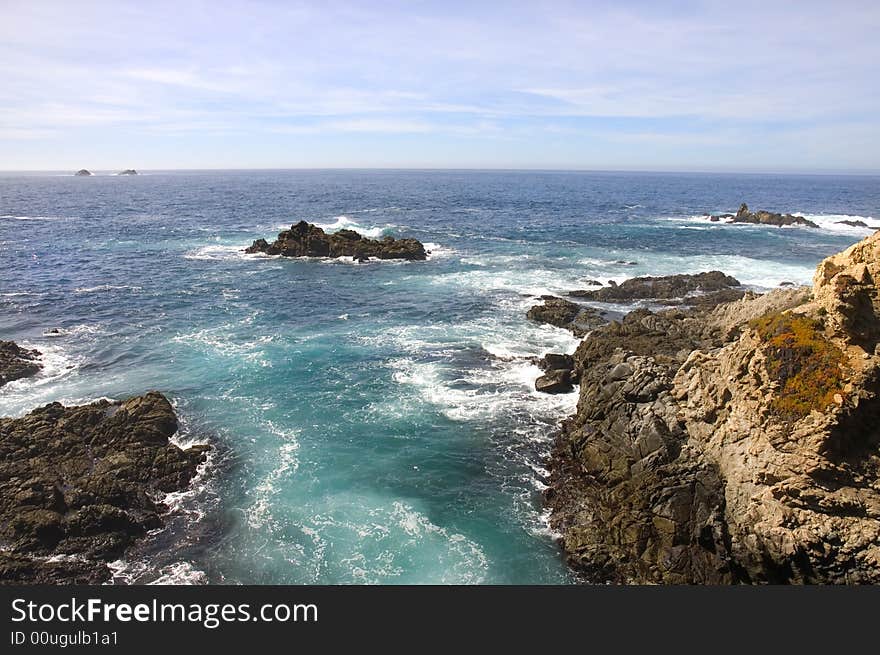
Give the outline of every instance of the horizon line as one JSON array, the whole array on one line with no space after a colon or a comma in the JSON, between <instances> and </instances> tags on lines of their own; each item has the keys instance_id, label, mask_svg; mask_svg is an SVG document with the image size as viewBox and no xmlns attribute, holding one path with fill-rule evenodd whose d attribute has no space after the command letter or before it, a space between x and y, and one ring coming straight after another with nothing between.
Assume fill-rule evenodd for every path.
<instances>
[{"instance_id":1,"label":"horizon line","mask_svg":"<svg viewBox=\"0 0 880 655\"><path fill-rule=\"evenodd\" d=\"M298 171L378 171L445 172L507 172L582 173L688 174L773 175L832 176L862 176L869 177L880 176L880 169L762 169L754 170L732 169L689 169L611 168L544 167L499 167L389 166L366 166L270 167L202 167L168 168L163 167L132 169L137 171L154 172L179 172ZM0 168L0 174L15 173L37 174L42 173L75 173L79 169L67 168L45 169L12 169ZM93 172L117 174L128 167L84 169Z\"/></svg>"}]
</instances>

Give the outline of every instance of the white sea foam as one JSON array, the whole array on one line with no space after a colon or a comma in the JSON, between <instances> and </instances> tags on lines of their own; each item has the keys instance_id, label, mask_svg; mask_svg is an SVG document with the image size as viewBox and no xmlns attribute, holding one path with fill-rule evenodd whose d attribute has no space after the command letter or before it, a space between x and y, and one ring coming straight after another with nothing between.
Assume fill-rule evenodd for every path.
<instances>
[{"instance_id":1,"label":"white sea foam","mask_svg":"<svg viewBox=\"0 0 880 655\"><path fill-rule=\"evenodd\" d=\"M83 287L75 288L74 291L81 294L103 292L118 290L141 291L143 287L128 285L118 285L104 284L91 287Z\"/></svg>"},{"instance_id":2,"label":"white sea foam","mask_svg":"<svg viewBox=\"0 0 880 655\"><path fill-rule=\"evenodd\" d=\"M824 231L853 236L866 236L876 231L873 227L880 227L880 220L869 216L838 214L814 214L797 211L786 212L796 216L800 216L816 224ZM713 222L708 215L693 215L684 217L669 217L664 220L672 222L692 223L696 224L683 226L679 229L691 229L708 230L714 227L732 226L737 229L747 228L763 229L769 226L747 223L732 223L732 219L722 219ZM864 222L867 227L845 225L842 221ZM784 228L799 229L815 229L808 226L798 225L791 225Z\"/></svg>"},{"instance_id":3,"label":"white sea foam","mask_svg":"<svg viewBox=\"0 0 880 655\"><path fill-rule=\"evenodd\" d=\"M874 228L880 227L880 220L869 216L850 215L842 214L809 214L797 212L792 212L818 224L821 229L837 233L861 237L869 235L876 231ZM852 226L844 224L841 221L863 222L869 227Z\"/></svg>"},{"instance_id":4,"label":"white sea foam","mask_svg":"<svg viewBox=\"0 0 880 655\"><path fill-rule=\"evenodd\" d=\"M407 499L383 496L360 491L356 493L343 492L312 499L301 509L305 516L297 519L297 527L303 538L293 541L289 538L276 544L286 560L298 571L298 579L310 582L320 582L329 575L338 583L379 584L426 582L437 584L478 584L485 581L489 566L488 559L480 544L461 533L437 525L414 503ZM333 559L328 559L326 555L328 548L332 549Z\"/></svg>"},{"instance_id":5,"label":"white sea foam","mask_svg":"<svg viewBox=\"0 0 880 655\"><path fill-rule=\"evenodd\" d=\"M130 561L120 559L106 564L111 572L111 579L105 584L112 585L120 585L141 584L146 577L146 584L153 585L190 585L207 584L208 580L207 576L204 572L199 570L190 562L180 561L161 567L158 572L158 576L151 561L146 559Z\"/></svg>"},{"instance_id":6,"label":"white sea foam","mask_svg":"<svg viewBox=\"0 0 880 655\"><path fill-rule=\"evenodd\" d=\"M161 575L157 579L147 584L154 585L196 585L207 584L208 580L207 576L203 571L196 569L190 562L182 561L165 567L160 570Z\"/></svg>"},{"instance_id":7,"label":"white sea foam","mask_svg":"<svg viewBox=\"0 0 880 655\"><path fill-rule=\"evenodd\" d=\"M185 259L193 260L216 261L225 261L245 259L256 256L245 253L243 248L239 245L218 245L217 244L204 246L187 251L184 255Z\"/></svg>"},{"instance_id":8,"label":"white sea foam","mask_svg":"<svg viewBox=\"0 0 880 655\"><path fill-rule=\"evenodd\" d=\"M428 253L428 260L434 260L447 258L452 256L457 253L453 248L444 246L440 244L432 242L426 242L422 244Z\"/></svg>"},{"instance_id":9,"label":"white sea foam","mask_svg":"<svg viewBox=\"0 0 880 655\"><path fill-rule=\"evenodd\" d=\"M40 350L41 354L39 361L43 368L35 375L10 382L0 388L0 414L6 415L23 413L49 399L54 400L54 396L62 379L75 373L83 362L81 358L70 354L65 348L56 344L22 342L18 345L24 348Z\"/></svg>"},{"instance_id":10,"label":"white sea foam","mask_svg":"<svg viewBox=\"0 0 880 655\"><path fill-rule=\"evenodd\" d=\"M275 465L260 481L253 489L254 501L246 511L248 525L252 528L260 528L267 525L271 521L272 507L272 499L278 491L277 487L280 481L296 473L299 466L297 453L299 449L298 430L283 428L271 421L262 421L262 427L276 438L278 442L278 448L273 459Z\"/></svg>"},{"instance_id":11,"label":"white sea foam","mask_svg":"<svg viewBox=\"0 0 880 655\"><path fill-rule=\"evenodd\" d=\"M397 226L392 224L388 224L381 226L368 226L360 224L344 215L334 217L333 223L316 223L316 226L321 228L327 232L335 232L344 229L352 230L368 238L378 238L386 235ZM288 229L286 225L284 229Z\"/></svg>"}]
</instances>

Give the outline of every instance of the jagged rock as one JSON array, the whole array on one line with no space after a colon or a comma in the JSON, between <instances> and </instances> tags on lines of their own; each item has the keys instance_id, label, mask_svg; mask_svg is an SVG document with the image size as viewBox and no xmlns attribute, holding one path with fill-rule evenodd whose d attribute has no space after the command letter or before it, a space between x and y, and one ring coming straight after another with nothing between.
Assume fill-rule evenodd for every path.
<instances>
[{"instance_id":1,"label":"jagged rock","mask_svg":"<svg viewBox=\"0 0 880 655\"><path fill-rule=\"evenodd\" d=\"M196 473L196 467L206 458L207 445L182 450L168 441L177 429L177 418L168 400L157 391L118 402L100 401L89 405L66 407L54 402L19 418L0 418L0 545L0 583L98 583L110 578L106 562L119 557L133 542L148 531L161 526L164 507L156 498L162 493L183 490Z\"/></svg>"},{"instance_id":2,"label":"jagged rock","mask_svg":"<svg viewBox=\"0 0 880 655\"><path fill-rule=\"evenodd\" d=\"M75 174L75 176L91 176L92 174L89 170L85 169L79 169Z\"/></svg>"},{"instance_id":3,"label":"jagged rock","mask_svg":"<svg viewBox=\"0 0 880 655\"><path fill-rule=\"evenodd\" d=\"M711 271L692 275L684 274L656 277L638 277L629 279L618 285L616 284L596 290L578 290L569 292L568 296L603 302L612 302L648 299L683 299L692 294L702 294L727 290L741 285L738 280L719 271Z\"/></svg>"},{"instance_id":4,"label":"jagged rock","mask_svg":"<svg viewBox=\"0 0 880 655\"><path fill-rule=\"evenodd\" d=\"M534 306L527 311L527 319L571 330L576 336L581 337L597 327L608 322L600 311L593 308L582 306L574 302L551 296L542 296L543 304Z\"/></svg>"},{"instance_id":5,"label":"jagged rock","mask_svg":"<svg viewBox=\"0 0 880 655\"><path fill-rule=\"evenodd\" d=\"M34 375L42 369L42 365L39 361L42 354L36 350L25 349L10 341L0 341L0 387L11 381Z\"/></svg>"},{"instance_id":6,"label":"jagged rock","mask_svg":"<svg viewBox=\"0 0 880 655\"><path fill-rule=\"evenodd\" d=\"M118 173L118 175L131 176L136 175L138 174L136 170L134 169L126 169Z\"/></svg>"},{"instance_id":7,"label":"jagged rock","mask_svg":"<svg viewBox=\"0 0 880 655\"><path fill-rule=\"evenodd\" d=\"M545 372L552 370L565 370L572 371L574 368L574 360L573 356L568 354L548 353L538 360L537 365Z\"/></svg>"},{"instance_id":8,"label":"jagged rock","mask_svg":"<svg viewBox=\"0 0 880 655\"><path fill-rule=\"evenodd\" d=\"M554 447L547 500L553 527L560 532L567 560L593 581L651 583L880 583L880 402L880 302L875 281L880 271L880 237L878 233L819 265L811 293L801 288L779 289L762 296L753 294L715 307L653 313L642 309L589 334L574 354L581 389L577 413L566 421Z\"/></svg>"},{"instance_id":9,"label":"jagged rock","mask_svg":"<svg viewBox=\"0 0 880 655\"><path fill-rule=\"evenodd\" d=\"M387 259L425 260L428 256L422 243L415 239L397 239L386 237L380 240L369 239L352 230L343 229L331 234L325 233L323 229L301 220L288 230L280 232L275 242L270 244L264 239L257 239L245 252L296 257L351 257L358 261L366 261L370 258Z\"/></svg>"},{"instance_id":10,"label":"jagged rock","mask_svg":"<svg viewBox=\"0 0 880 655\"><path fill-rule=\"evenodd\" d=\"M880 274L880 237L876 234L863 240L843 252L826 259L818 267L813 281L815 300L819 306L825 321L839 338L855 343L872 352L880 339L880 290L877 285Z\"/></svg>"},{"instance_id":11,"label":"jagged rock","mask_svg":"<svg viewBox=\"0 0 880 655\"><path fill-rule=\"evenodd\" d=\"M800 225L815 228L819 227L817 224L803 217L789 214L781 214L760 210L752 213L744 202L731 221L733 223L746 223L777 226Z\"/></svg>"},{"instance_id":12,"label":"jagged rock","mask_svg":"<svg viewBox=\"0 0 880 655\"><path fill-rule=\"evenodd\" d=\"M550 370L536 380L535 385L536 390L540 392L553 394L558 393L564 393L573 390L573 385L571 377L571 370L559 369L561 370Z\"/></svg>"}]
</instances>

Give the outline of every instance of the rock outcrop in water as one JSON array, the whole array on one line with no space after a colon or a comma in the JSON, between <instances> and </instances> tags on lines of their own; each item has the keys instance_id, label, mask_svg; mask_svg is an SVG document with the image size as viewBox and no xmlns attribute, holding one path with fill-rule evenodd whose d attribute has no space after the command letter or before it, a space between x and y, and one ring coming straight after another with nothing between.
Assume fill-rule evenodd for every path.
<instances>
[{"instance_id":1,"label":"rock outcrop in water","mask_svg":"<svg viewBox=\"0 0 880 655\"><path fill-rule=\"evenodd\" d=\"M186 488L206 456L207 446L195 446L184 451L168 441L178 428L175 412L166 398L156 391L119 402L101 401L86 406L66 407L54 402L19 418L0 418L0 583L97 583L107 580L111 574L105 563L119 557L131 544L149 530L161 527L164 507L156 496Z\"/></svg>"},{"instance_id":2,"label":"rock outcrop in water","mask_svg":"<svg viewBox=\"0 0 880 655\"><path fill-rule=\"evenodd\" d=\"M689 297L721 292L726 292L740 286L738 280L719 271L711 271L695 274L683 274L655 277L650 276L631 278L618 285L614 285L592 290L578 290L569 292L570 296L598 302L628 302L636 300L674 300L683 301ZM742 292L736 292L735 297L729 294L721 296L728 301L742 296Z\"/></svg>"},{"instance_id":3,"label":"rock outcrop in water","mask_svg":"<svg viewBox=\"0 0 880 655\"><path fill-rule=\"evenodd\" d=\"M846 225L852 227L856 227L869 229L876 230L880 230L880 226L870 226L863 221L859 220L841 220L834 223Z\"/></svg>"},{"instance_id":4,"label":"rock outcrop in water","mask_svg":"<svg viewBox=\"0 0 880 655\"><path fill-rule=\"evenodd\" d=\"M329 234L319 227L301 220L289 229L279 233L277 238L271 245L264 239L257 239L245 252L294 257L350 257L359 261L365 261L371 258L384 259L426 260L427 253L422 243L415 239L396 239L390 236L377 240L364 237L356 231L345 229Z\"/></svg>"},{"instance_id":5,"label":"rock outcrop in water","mask_svg":"<svg viewBox=\"0 0 880 655\"><path fill-rule=\"evenodd\" d=\"M742 223L766 225L770 225L780 227L794 225L800 225L815 228L819 227L816 223L801 216L789 214L782 214L761 210L752 213L745 202L735 214L707 215L710 221L715 222L725 221L732 223Z\"/></svg>"},{"instance_id":6,"label":"rock outcrop in water","mask_svg":"<svg viewBox=\"0 0 880 655\"><path fill-rule=\"evenodd\" d=\"M821 263L811 289L785 288L708 308L632 312L622 321L594 330L573 355L581 391L576 415L567 420L555 444L547 500L568 561L590 581L638 583L880 583L880 367L880 289L880 233Z\"/></svg>"},{"instance_id":7,"label":"rock outcrop in water","mask_svg":"<svg viewBox=\"0 0 880 655\"><path fill-rule=\"evenodd\" d=\"M75 176L91 176L92 174L89 170L85 169L79 169L75 174Z\"/></svg>"},{"instance_id":8,"label":"rock outcrop in water","mask_svg":"<svg viewBox=\"0 0 880 655\"><path fill-rule=\"evenodd\" d=\"M138 175L137 171L134 169L126 169L118 173L118 175L127 176L131 176Z\"/></svg>"},{"instance_id":9,"label":"rock outcrop in water","mask_svg":"<svg viewBox=\"0 0 880 655\"><path fill-rule=\"evenodd\" d=\"M34 375L42 369L42 364L40 363L41 353L36 350L22 348L12 341L0 341L0 387L9 382Z\"/></svg>"},{"instance_id":10,"label":"rock outcrop in water","mask_svg":"<svg viewBox=\"0 0 880 655\"><path fill-rule=\"evenodd\" d=\"M572 331L576 337L581 337L597 327L608 322L603 316L603 312L590 307L583 306L571 301L552 296L542 296L543 303L530 308L527 313L527 318L540 323L545 323Z\"/></svg>"}]
</instances>

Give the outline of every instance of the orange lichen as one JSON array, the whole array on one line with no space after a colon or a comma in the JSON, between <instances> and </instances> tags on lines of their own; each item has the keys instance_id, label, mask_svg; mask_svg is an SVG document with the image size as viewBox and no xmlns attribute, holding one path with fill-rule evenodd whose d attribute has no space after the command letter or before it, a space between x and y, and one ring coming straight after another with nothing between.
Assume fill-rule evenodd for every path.
<instances>
[{"instance_id":1,"label":"orange lichen","mask_svg":"<svg viewBox=\"0 0 880 655\"><path fill-rule=\"evenodd\" d=\"M824 336L820 322L801 315L786 313L774 313L752 320L750 325L765 343L764 349L767 370L772 379L779 383L779 388L770 404L777 414L787 420L796 420L807 415L813 410L824 410L835 401L835 395L841 398L847 397L843 391L845 357L842 351Z\"/></svg>"}]
</instances>

